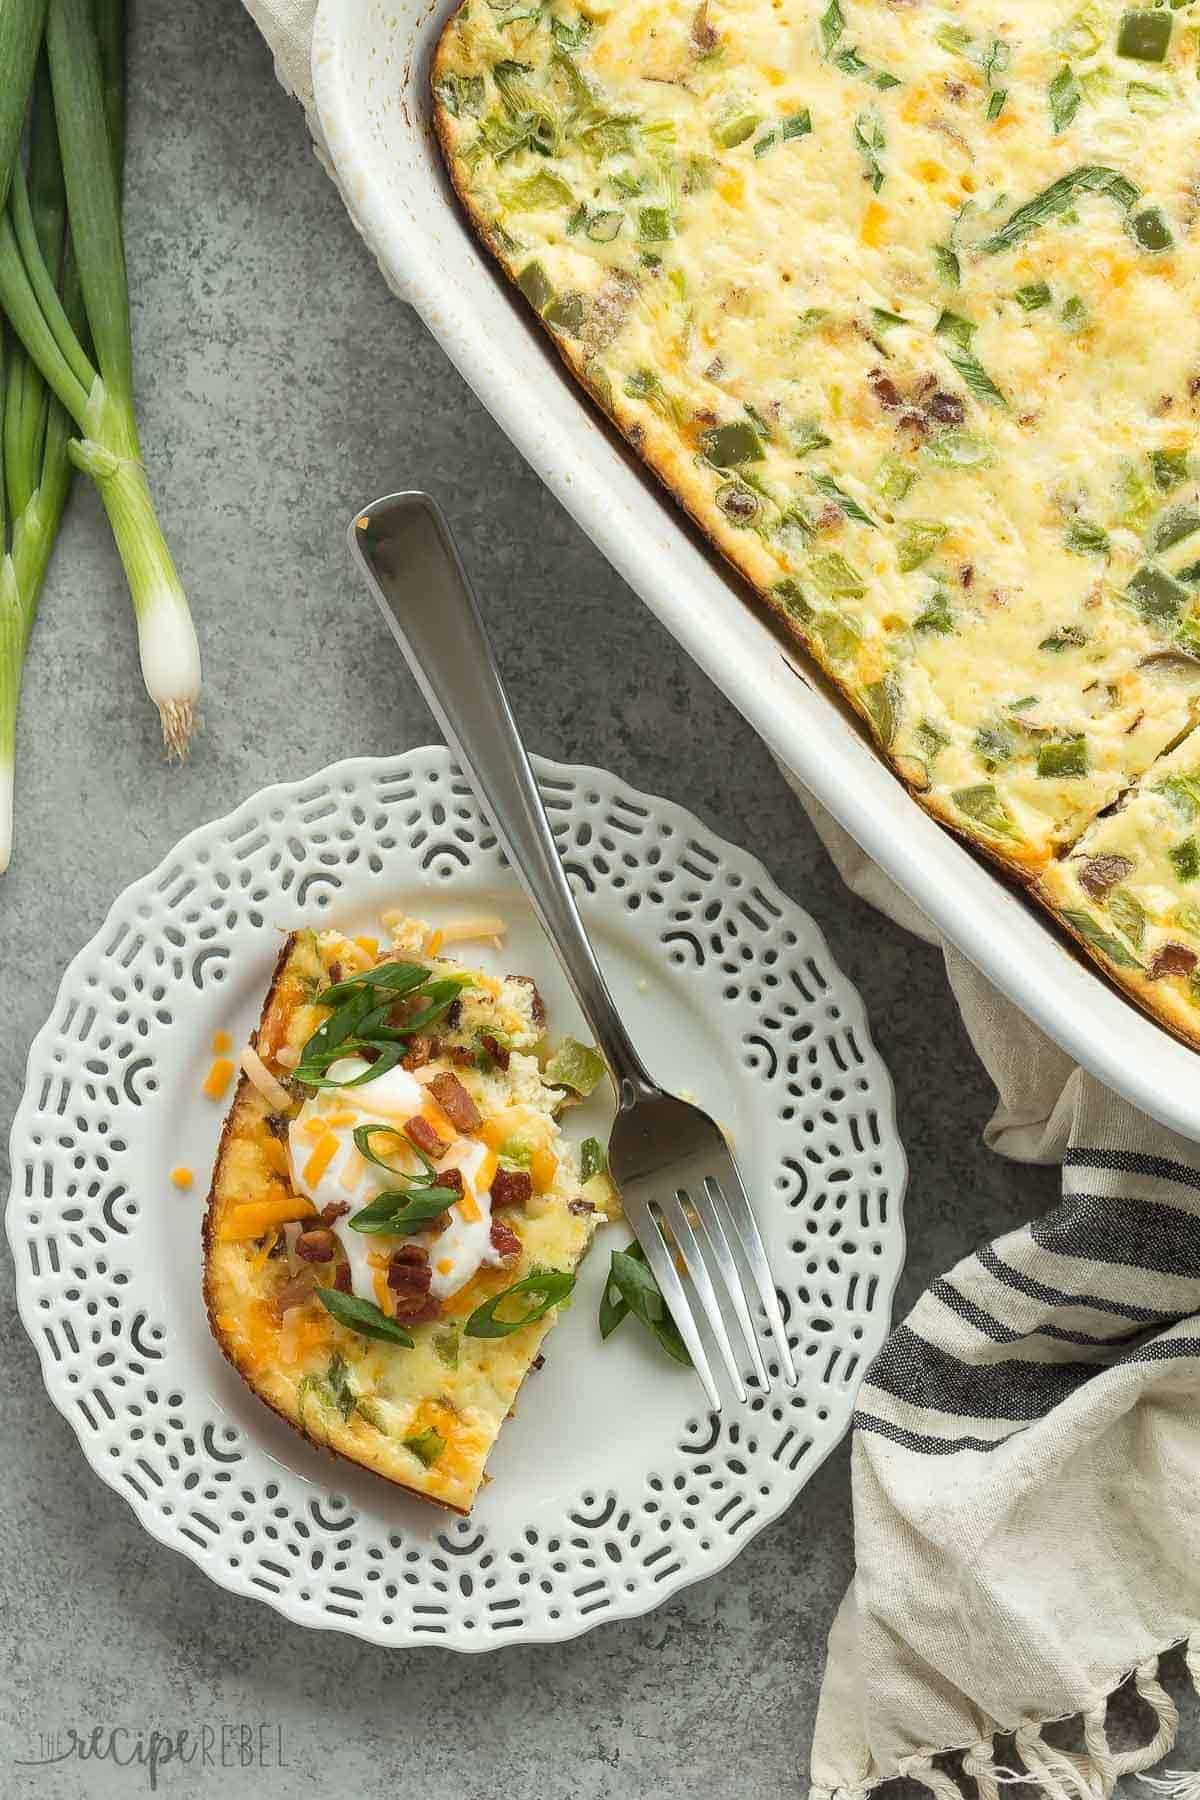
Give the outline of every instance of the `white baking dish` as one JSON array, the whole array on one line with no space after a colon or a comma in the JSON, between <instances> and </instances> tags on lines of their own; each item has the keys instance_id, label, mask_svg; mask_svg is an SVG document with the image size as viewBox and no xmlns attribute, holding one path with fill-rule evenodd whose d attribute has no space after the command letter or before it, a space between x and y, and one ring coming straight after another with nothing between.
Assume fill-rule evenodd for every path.
<instances>
[{"instance_id":1,"label":"white baking dish","mask_svg":"<svg viewBox=\"0 0 1200 1800\"><path fill-rule=\"evenodd\" d=\"M797 657L746 598L735 577L707 553L675 507L591 410L541 332L475 240L456 205L431 131L428 59L453 0L322 0L315 25L313 67L317 106L342 196L393 288L415 308L489 411L595 543L787 765L960 949L1068 1052L1100 1078L1175 1129L1200 1141L1200 1061L1070 953L1043 914L1020 898L921 811L860 736L844 709L814 680L797 679Z\"/></svg>"}]
</instances>

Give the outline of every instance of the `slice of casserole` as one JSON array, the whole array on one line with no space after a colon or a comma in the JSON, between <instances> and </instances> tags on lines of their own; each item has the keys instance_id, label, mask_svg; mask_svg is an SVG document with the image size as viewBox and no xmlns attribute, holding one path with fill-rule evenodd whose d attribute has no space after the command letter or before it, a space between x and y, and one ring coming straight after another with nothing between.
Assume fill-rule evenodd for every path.
<instances>
[{"instance_id":1,"label":"slice of casserole","mask_svg":"<svg viewBox=\"0 0 1200 1800\"><path fill-rule=\"evenodd\" d=\"M846 0L796 7L769 0L554 0L542 6L466 0L440 37L433 74L436 125L455 187L482 240L524 295L568 365L645 461L865 717L881 749L928 810L1046 895L1057 885L1037 878L1194 726L1200 705L1200 497L1195 453L1200 396L1200 235L1195 221L1195 148L1200 109L1194 28L1175 10L1049 0L961 0L953 6ZM1157 1004L1165 990L1142 984L1141 999L1194 1039L1197 1023Z\"/></svg>"},{"instance_id":2,"label":"slice of casserole","mask_svg":"<svg viewBox=\"0 0 1200 1800\"><path fill-rule=\"evenodd\" d=\"M525 977L498 979L419 950L438 938L409 922L396 935L412 947L376 957L372 945L329 932L298 931L284 945L220 1144L204 1225L204 1286L211 1326L225 1354L256 1393L303 1434L411 1491L459 1512L470 1510L497 1435L560 1307L601 1213L604 1181L585 1184L555 1117L569 1096L545 1078L538 1057L545 1021L537 988Z\"/></svg>"}]
</instances>

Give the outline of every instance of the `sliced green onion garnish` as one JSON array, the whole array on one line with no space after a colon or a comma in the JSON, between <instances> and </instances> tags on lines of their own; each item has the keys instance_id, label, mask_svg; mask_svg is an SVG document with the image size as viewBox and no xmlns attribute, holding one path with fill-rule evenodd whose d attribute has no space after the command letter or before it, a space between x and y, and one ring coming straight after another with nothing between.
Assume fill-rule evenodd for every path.
<instances>
[{"instance_id":1,"label":"sliced green onion garnish","mask_svg":"<svg viewBox=\"0 0 1200 1800\"><path fill-rule=\"evenodd\" d=\"M1037 776L1044 779L1075 779L1085 777L1089 771L1089 760L1087 743L1084 737L1079 736L1060 742L1043 743L1039 746L1037 754Z\"/></svg>"},{"instance_id":2,"label":"sliced green onion garnish","mask_svg":"<svg viewBox=\"0 0 1200 1800\"><path fill-rule=\"evenodd\" d=\"M373 1303L335 1288L317 1287L314 1291L319 1301L340 1325L365 1337L413 1348L413 1339L398 1324Z\"/></svg>"},{"instance_id":3,"label":"sliced green onion garnish","mask_svg":"<svg viewBox=\"0 0 1200 1800\"><path fill-rule=\"evenodd\" d=\"M546 1270L534 1272L483 1303L470 1315L464 1328L465 1335L480 1338L504 1337L541 1318L570 1295L575 1285L575 1274L565 1271ZM510 1301L520 1303L519 1317L506 1319L497 1316L498 1308Z\"/></svg>"}]
</instances>

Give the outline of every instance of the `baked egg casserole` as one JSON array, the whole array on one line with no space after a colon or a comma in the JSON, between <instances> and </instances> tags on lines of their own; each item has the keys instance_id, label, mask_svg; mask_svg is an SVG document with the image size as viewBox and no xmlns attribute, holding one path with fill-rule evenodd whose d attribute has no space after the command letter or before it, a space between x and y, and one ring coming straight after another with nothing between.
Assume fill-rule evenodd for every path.
<instances>
[{"instance_id":1,"label":"baked egg casserole","mask_svg":"<svg viewBox=\"0 0 1200 1800\"><path fill-rule=\"evenodd\" d=\"M543 1003L528 977L495 978L439 955L443 934L403 919L388 950L332 931L294 933L284 945L220 1142L203 1228L205 1297L211 1326L225 1354L255 1393L304 1435L414 1493L465 1514L483 1481L486 1459L560 1307L568 1301L577 1264L614 1197L604 1170L584 1176L557 1116L602 1078L597 1053L568 1039L547 1060Z\"/></svg>"},{"instance_id":2,"label":"baked egg casserole","mask_svg":"<svg viewBox=\"0 0 1200 1800\"><path fill-rule=\"evenodd\" d=\"M469 218L585 387L710 538L857 708L883 752L926 809L1016 875L1144 1006L1182 1036L1200 1043L1200 859L1181 798L1200 697L1200 507L1195 440L1200 409L1200 2L1127 7L1108 0L652 0L465 0L442 33L433 66L434 115L449 171Z\"/></svg>"}]
</instances>

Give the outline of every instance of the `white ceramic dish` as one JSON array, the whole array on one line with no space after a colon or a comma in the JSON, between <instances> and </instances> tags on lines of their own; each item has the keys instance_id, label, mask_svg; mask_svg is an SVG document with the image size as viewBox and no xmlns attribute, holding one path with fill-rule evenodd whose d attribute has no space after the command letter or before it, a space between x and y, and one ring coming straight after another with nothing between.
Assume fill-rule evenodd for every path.
<instances>
[{"instance_id":1,"label":"white ceramic dish","mask_svg":"<svg viewBox=\"0 0 1200 1800\"><path fill-rule=\"evenodd\" d=\"M347 761L305 782L273 788L193 835L117 901L101 932L68 968L52 1015L35 1042L13 1132L9 1226L21 1316L41 1358L45 1383L97 1472L130 1502L143 1524L229 1589L263 1599L292 1620L398 1646L432 1641L463 1650L569 1637L601 1621L639 1613L719 1567L792 1500L847 1427L860 1374L883 1340L903 1253L903 1163L887 1074L871 1046L861 1007L810 919L776 891L761 867L669 803L640 796L600 771L538 763L549 813L605 970L651 1070L670 1086L687 1088L731 1131L771 1258L801 1375L800 1386L708 1416L699 1384L629 1322L603 1347L595 1321L609 1250L628 1240L621 1228L604 1230L490 1464L492 1478L468 1520L456 1520L305 1444L247 1390L222 1357L207 1327L201 1293L199 1220L224 1110L199 1090L219 1028L243 1043L259 1012L283 930L313 920L369 930L382 907L396 904L433 922L487 910L509 920L509 942L491 966L536 976L559 1034L584 1031L563 977L446 751L435 747L386 761ZM606 1130L597 1099L568 1115L574 1135ZM186 1196L169 1179L178 1163L197 1171Z\"/></svg>"},{"instance_id":2,"label":"white ceramic dish","mask_svg":"<svg viewBox=\"0 0 1200 1800\"><path fill-rule=\"evenodd\" d=\"M499 276L467 227L450 190L429 123L428 60L453 0L321 0L314 33L313 76L321 124L344 201L395 290L412 304L491 413L591 538L785 763L969 958L1086 1068L1168 1125L1200 1140L1200 1067L1195 1054L1145 1017L1067 949L1050 924L921 811L864 742L845 711L809 671L798 679L795 658L727 571L701 545L680 514L592 411L523 305Z\"/></svg>"}]
</instances>

